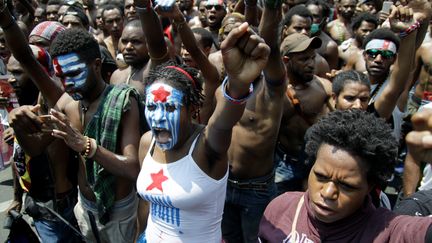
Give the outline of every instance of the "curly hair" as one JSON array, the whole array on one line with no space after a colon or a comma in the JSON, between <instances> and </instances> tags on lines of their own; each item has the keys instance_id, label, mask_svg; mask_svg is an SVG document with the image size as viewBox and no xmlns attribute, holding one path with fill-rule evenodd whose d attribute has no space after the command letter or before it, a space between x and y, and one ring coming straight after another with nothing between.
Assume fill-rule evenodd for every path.
<instances>
[{"instance_id":1,"label":"curly hair","mask_svg":"<svg viewBox=\"0 0 432 243\"><path fill-rule=\"evenodd\" d=\"M152 84L157 81L161 81L166 83L179 90L184 93L183 101L184 105L188 108L192 105L194 107L198 108L202 105L204 96L202 94L202 80L199 76L199 71L184 64L179 64L173 61L168 61L150 70L149 74L145 80L145 86L148 87ZM180 71L174 68L166 68L169 66L174 66L182 69L190 75L193 80Z\"/></svg>"},{"instance_id":2,"label":"curly hair","mask_svg":"<svg viewBox=\"0 0 432 243\"><path fill-rule=\"evenodd\" d=\"M371 14L367 12L360 14L353 19L351 25L352 29L355 31L360 27L363 21L374 24L375 28L378 26L378 18Z\"/></svg>"},{"instance_id":3,"label":"curly hair","mask_svg":"<svg viewBox=\"0 0 432 243\"><path fill-rule=\"evenodd\" d=\"M392 134L392 130L388 124L382 119L370 113L357 109L344 111L339 110L329 113L312 126L308 132L306 138L307 143L305 149L308 164L310 165L316 161L317 154L322 144L327 144L344 150L351 153L356 156L360 157L369 167L367 174L368 182L372 184L383 185L390 177L394 170L398 149L398 143L396 139Z\"/></svg>"},{"instance_id":4,"label":"curly hair","mask_svg":"<svg viewBox=\"0 0 432 243\"><path fill-rule=\"evenodd\" d=\"M85 62L89 62L97 58L101 58L101 56L98 43L93 36L83 29L79 28L72 28L64 31L58 34L51 45L50 49L50 53L53 58L60 55L63 55L74 52Z\"/></svg>"},{"instance_id":5,"label":"curly hair","mask_svg":"<svg viewBox=\"0 0 432 243\"><path fill-rule=\"evenodd\" d=\"M332 83L332 92L337 96L342 92L345 86L349 83L358 83L362 84L366 86L370 89L371 84L370 83L369 78L364 74L360 72L353 70L349 70L347 71L343 71L337 74L333 80Z\"/></svg>"}]
</instances>

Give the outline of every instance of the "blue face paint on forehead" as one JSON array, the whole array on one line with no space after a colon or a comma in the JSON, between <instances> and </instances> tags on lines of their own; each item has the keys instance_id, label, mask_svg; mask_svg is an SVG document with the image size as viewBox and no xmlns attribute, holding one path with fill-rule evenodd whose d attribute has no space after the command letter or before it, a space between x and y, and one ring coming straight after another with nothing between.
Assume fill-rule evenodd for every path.
<instances>
[{"instance_id":1,"label":"blue face paint on forehead","mask_svg":"<svg viewBox=\"0 0 432 243\"><path fill-rule=\"evenodd\" d=\"M88 69L86 63L80 60L79 56L75 53L68 53L70 54L60 55L54 59L54 63L56 75L62 78L62 80L67 92L71 95L74 100L80 100L84 97L79 92L85 85L87 79L88 73Z\"/></svg>"},{"instance_id":2,"label":"blue face paint on forehead","mask_svg":"<svg viewBox=\"0 0 432 243\"><path fill-rule=\"evenodd\" d=\"M177 144L180 130L180 116L182 105L183 93L169 85L162 83L155 83L146 88L146 104L145 113L146 119L151 129L156 141L156 145L163 150L168 150L173 148Z\"/></svg>"}]
</instances>

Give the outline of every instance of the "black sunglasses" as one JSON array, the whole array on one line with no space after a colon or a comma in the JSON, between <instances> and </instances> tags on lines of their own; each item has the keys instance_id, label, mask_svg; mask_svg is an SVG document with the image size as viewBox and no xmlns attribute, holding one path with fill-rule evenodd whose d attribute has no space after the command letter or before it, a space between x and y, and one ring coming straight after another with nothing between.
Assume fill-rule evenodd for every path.
<instances>
[{"instance_id":1,"label":"black sunglasses","mask_svg":"<svg viewBox=\"0 0 432 243\"><path fill-rule=\"evenodd\" d=\"M207 5L204 7L208 10L210 10L214 7L216 11L219 11L223 9L224 7L221 5Z\"/></svg>"},{"instance_id":2,"label":"black sunglasses","mask_svg":"<svg viewBox=\"0 0 432 243\"><path fill-rule=\"evenodd\" d=\"M367 50L366 49L366 54L371 58L376 58L379 54L384 59L389 59L393 58L396 54L391 51L387 50L371 49Z\"/></svg>"}]
</instances>

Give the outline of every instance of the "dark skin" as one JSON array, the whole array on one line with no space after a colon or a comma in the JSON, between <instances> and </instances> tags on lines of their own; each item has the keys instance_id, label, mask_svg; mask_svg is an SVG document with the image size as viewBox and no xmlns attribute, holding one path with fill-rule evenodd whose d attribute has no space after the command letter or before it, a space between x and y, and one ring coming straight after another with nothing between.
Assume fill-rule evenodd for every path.
<instances>
[{"instance_id":1,"label":"dark skin","mask_svg":"<svg viewBox=\"0 0 432 243\"><path fill-rule=\"evenodd\" d=\"M261 36L271 48L271 53L266 67L264 70L265 77L256 82L254 95L247 102L245 111L240 120L233 129L233 136L228 154L229 161L231 166L230 170L234 177L242 179L255 178L269 174L273 169L273 156L282 115L282 107L286 84L285 68L280 58L280 54L278 42L280 34L277 27L282 17L281 8L275 9L264 8L263 17L259 28ZM269 80L276 81L276 84L268 84Z\"/></svg>"},{"instance_id":2,"label":"dark skin","mask_svg":"<svg viewBox=\"0 0 432 243\"><path fill-rule=\"evenodd\" d=\"M26 39L15 23L10 28L5 31L5 36L12 52L39 89L49 105L56 110L51 110L51 121L57 125L58 130L53 130L52 136L42 136L38 142L33 142L32 149L36 152L41 152L56 138L71 149L80 153L85 147L86 139L82 134L83 129L93 116L100 101L100 95L106 86L100 74L101 60L98 58L86 64L89 71L86 81L86 88L83 92L82 105L89 108L85 115L84 124L81 124L79 102L72 99L68 94L64 93L62 88L56 80L50 78L34 58L27 46ZM130 109L123 114L118 135L118 147L114 154L99 145L93 159L116 177L115 196L116 200L122 199L131 192L139 170L137 147L139 141L138 108L136 99L131 99ZM35 113L34 107L29 107L20 110L15 115L16 119L11 118L11 126L17 126L18 130L26 131L30 134L40 133L43 121ZM93 192L89 191L84 177L80 177L79 187L85 197L90 200L94 199ZM0 14L0 25L4 26L12 20L10 13L5 11ZM16 123L17 119L21 121Z\"/></svg>"},{"instance_id":3,"label":"dark skin","mask_svg":"<svg viewBox=\"0 0 432 243\"><path fill-rule=\"evenodd\" d=\"M228 167L228 163L227 151L230 145L233 127L240 118L246 106L231 103L226 100L219 89L216 95L217 105L213 114L209 120L208 124L204 129L201 127L192 123L190 115L191 110L190 107L182 107L180 118L180 131L189 131L180 133L179 141L173 149L162 151L156 146L153 153L153 158L161 163L169 163L177 160L183 157L188 153L191 143L198 133L201 133L201 137L198 141L194 151L192 155L198 166L210 177L216 179L220 179L226 174ZM230 96L238 98L247 96L251 81L256 78L266 65L270 50L263 40L250 30L247 24L244 24L232 31L226 41L222 43L221 48L223 55L223 59L229 79L227 87ZM148 204L141 200L138 211L138 233L143 232L147 223ZM147 133L142 137L139 151L139 160L143 161L151 142L151 134ZM208 161L208 147L218 154L219 159L216 160L214 166L210 167ZM146 33L145 19L147 15L154 16L153 10L139 15ZM136 6L146 6L146 0L135 0Z\"/></svg>"}]
</instances>

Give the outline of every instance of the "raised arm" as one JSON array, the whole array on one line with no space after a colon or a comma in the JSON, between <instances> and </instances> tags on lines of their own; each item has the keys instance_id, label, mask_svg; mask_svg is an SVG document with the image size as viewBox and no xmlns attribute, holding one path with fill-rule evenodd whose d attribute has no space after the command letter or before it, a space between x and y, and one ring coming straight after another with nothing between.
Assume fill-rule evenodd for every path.
<instances>
[{"instance_id":1,"label":"raised arm","mask_svg":"<svg viewBox=\"0 0 432 243\"><path fill-rule=\"evenodd\" d=\"M161 24L159 19L152 5L151 0L134 0L134 4L137 12L141 21L144 34L147 44L148 48L148 52L151 60L151 66L154 67L169 60L169 55L165 41L163 32Z\"/></svg>"},{"instance_id":2,"label":"raised arm","mask_svg":"<svg viewBox=\"0 0 432 243\"><path fill-rule=\"evenodd\" d=\"M285 67L282 61L280 50L280 32L279 24L282 18L281 7L281 1L266 0L261 22L259 27L260 35L265 41L269 46L271 50L267 65L264 70L264 74L266 82L271 85L266 86L276 88L284 93L284 89L280 89L280 85L284 84L286 74L285 71Z\"/></svg>"},{"instance_id":3,"label":"raised arm","mask_svg":"<svg viewBox=\"0 0 432 243\"><path fill-rule=\"evenodd\" d=\"M51 78L45 71L33 55L26 38L16 23L6 6L4 5L6 1L0 1L0 10L3 9L0 13L0 25L4 32L4 35L8 46L13 55L20 63L25 71L30 77L40 91L41 91L49 106L54 107L54 106L63 93L63 88L60 82Z\"/></svg>"},{"instance_id":4,"label":"raised arm","mask_svg":"<svg viewBox=\"0 0 432 243\"><path fill-rule=\"evenodd\" d=\"M397 59L393 66L393 69L390 75L389 83L384 89L382 94L375 102L375 109L382 118L389 119L396 105L399 98L405 87L405 85L409 78L411 70L414 66L415 46L417 30L414 30L406 36L401 38L400 46ZM394 7L389 17L391 28L395 33L400 33L415 25L415 23L419 19L414 19L412 9L400 6L401 7Z\"/></svg>"},{"instance_id":5,"label":"raised arm","mask_svg":"<svg viewBox=\"0 0 432 243\"><path fill-rule=\"evenodd\" d=\"M232 128L238 121L241 117L244 111L246 101L252 91L250 88L252 83L259 75L266 65L270 49L261 38L250 29L247 23L244 23L231 31L228 36L221 44L221 49L224 65L226 68L227 76L221 88L217 90L216 94L217 104L214 112L210 119L205 131L205 140L208 146L219 155L223 157L219 160L222 162L226 172L227 161L226 152L230 145Z\"/></svg>"},{"instance_id":6,"label":"raised arm","mask_svg":"<svg viewBox=\"0 0 432 243\"><path fill-rule=\"evenodd\" d=\"M219 73L215 65L213 65L200 47L200 45L195 38L194 34L189 26L186 22L186 20L184 16L176 4L174 2L173 6L170 6L169 11L159 11L160 15L170 18L175 26L185 48L189 53L195 62L202 75L205 80L204 91L205 97L202 108L200 109L200 113L201 123L206 124L213 111L214 107L214 94L217 88L220 84L220 78Z\"/></svg>"}]
</instances>

